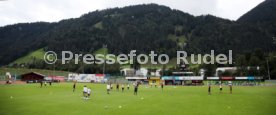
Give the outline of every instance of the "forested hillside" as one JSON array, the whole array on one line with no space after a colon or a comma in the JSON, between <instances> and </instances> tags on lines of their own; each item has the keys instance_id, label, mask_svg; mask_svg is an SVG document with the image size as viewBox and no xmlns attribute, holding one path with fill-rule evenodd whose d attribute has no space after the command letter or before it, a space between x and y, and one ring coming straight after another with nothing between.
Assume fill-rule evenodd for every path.
<instances>
[{"instance_id":1,"label":"forested hillside","mask_svg":"<svg viewBox=\"0 0 276 115\"><path fill-rule=\"evenodd\" d=\"M232 21L209 15L200 16L196 17L187 13L164 6L153 4L142 5L130 6L122 8L115 8L92 12L85 14L78 18L72 19L68 19L55 23L47 23L43 22L22 24L18 24L0 27L0 65L8 64L32 51L42 48L46 51L51 50L61 53L62 50L69 50L78 53L91 53L101 48L105 43L110 53L118 54L119 53L127 53L134 49L141 53L147 53L152 50L158 53L164 53L168 54L172 57L176 56L175 52L178 50L184 50L190 53L210 53L210 50L214 50L218 53L225 53L229 50L233 50L234 54L241 54L253 51L255 49L259 49L263 52L275 52L276 48L274 36L276 36L275 21L271 19L269 25L266 23L252 24L251 18L247 18L246 14L242 18L237 21ZM268 4L271 8L266 16L275 15L275 5ZM250 16L255 16L249 11ZM264 23L266 19L262 18ZM260 5L268 5L264 3ZM257 9L261 6L256 6ZM275 17L269 17L275 19Z\"/></svg>"}]
</instances>

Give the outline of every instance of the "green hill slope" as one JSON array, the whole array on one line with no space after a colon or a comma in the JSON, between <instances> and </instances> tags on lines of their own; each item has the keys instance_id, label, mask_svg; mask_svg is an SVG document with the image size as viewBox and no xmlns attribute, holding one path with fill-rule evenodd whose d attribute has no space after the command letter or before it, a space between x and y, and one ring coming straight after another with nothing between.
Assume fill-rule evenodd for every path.
<instances>
[{"instance_id":1,"label":"green hill slope","mask_svg":"<svg viewBox=\"0 0 276 115\"><path fill-rule=\"evenodd\" d=\"M45 50L44 52L43 48L36 50L32 52L27 55L17 59L13 62L10 64L19 64L26 63L30 63L37 59L44 59Z\"/></svg>"}]
</instances>

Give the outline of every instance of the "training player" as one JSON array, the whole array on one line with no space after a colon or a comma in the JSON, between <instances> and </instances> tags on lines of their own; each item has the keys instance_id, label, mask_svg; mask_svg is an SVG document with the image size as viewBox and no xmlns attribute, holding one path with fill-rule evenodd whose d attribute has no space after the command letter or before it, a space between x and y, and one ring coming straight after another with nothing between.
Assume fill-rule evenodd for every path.
<instances>
[{"instance_id":1,"label":"training player","mask_svg":"<svg viewBox=\"0 0 276 115\"><path fill-rule=\"evenodd\" d=\"M127 88L129 91L130 86L128 83Z\"/></svg>"},{"instance_id":2,"label":"training player","mask_svg":"<svg viewBox=\"0 0 276 115\"><path fill-rule=\"evenodd\" d=\"M88 90L86 86L86 84L83 88L83 94L84 98L87 98L87 94Z\"/></svg>"},{"instance_id":3,"label":"training player","mask_svg":"<svg viewBox=\"0 0 276 115\"><path fill-rule=\"evenodd\" d=\"M229 81L230 93L231 95L232 93L232 81Z\"/></svg>"},{"instance_id":4,"label":"training player","mask_svg":"<svg viewBox=\"0 0 276 115\"><path fill-rule=\"evenodd\" d=\"M121 88L122 86L122 92L124 92L124 84L122 84Z\"/></svg>"},{"instance_id":5,"label":"training player","mask_svg":"<svg viewBox=\"0 0 276 115\"><path fill-rule=\"evenodd\" d=\"M107 84L107 94L109 94L111 86L111 82L110 84Z\"/></svg>"},{"instance_id":6,"label":"training player","mask_svg":"<svg viewBox=\"0 0 276 115\"><path fill-rule=\"evenodd\" d=\"M222 93L222 83L220 83L220 93Z\"/></svg>"},{"instance_id":7,"label":"training player","mask_svg":"<svg viewBox=\"0 0 276 115\"><path fill-rule=\"evenodd\" d=\"M49 86L53 85L52 84L52 80L49 81Z\"/></svg>"},{"instance_id":8,"label":"training player","mask_svg":"<svg viewBox=\"0 0 276 115\"><path fill-rule=\"evenodd\" d=\"M211 83L209 83L208 88L208 94L211 95Z\"/></svg>"},{"instance_id":9,"label":"training player","mask_svg":"<svg viewBox=\"0 0 276 115\"><path fill-rule=\"evenodd\" d=\"M74 82L73 87L73 93L75 91L76 87L76 82Z\"/></svg>"},{"instance_id":10,"label":"training player","mask_svg":"<svg viewBox=\"0 0 276 115\"><path fill-rule=\"evenodd\" d=\"M116 89L118 92L119 90L119 84L117 82Z\"/></svg>"},{"instance_id":11,"label":"training player","mask_svg":"<svg viewBox=\"0 0 276 115\"><path fill-rule=\"evenodd\" d=\"M137 95L139 85L138 82L136 82L134 88L134 95Z\"/></svg>"},{"instance_id":12,"label":"training player","mask_svg":"<svg viewBox=\"0 0 276 115\"><path fill-rule=\"evenodd\" d=\"M91 88L88 88L87 91L87 98L85 99L89 99L90 97L91 92Z\"/></svg>"},{"instance_id":13,"label":"training player","mask_svg":"<svg viewBox=\"0 0 276 115\"><path fill-rule=\"evenodd\" d=\"M161 88L163 92L163 90L164 85L162 81L161 84Z\"/></svg>"}]
</instances>

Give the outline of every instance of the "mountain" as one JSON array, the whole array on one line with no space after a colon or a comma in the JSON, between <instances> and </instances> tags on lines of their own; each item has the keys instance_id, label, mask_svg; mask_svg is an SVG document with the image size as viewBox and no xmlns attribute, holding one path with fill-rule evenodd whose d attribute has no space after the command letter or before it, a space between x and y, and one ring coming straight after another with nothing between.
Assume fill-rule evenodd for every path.
<instances>
[{"instance_id":1,"label":"mountain","mask_svg":"<svg viewBox=\"0 0 276 115\"><path fill-rule=\"evenodd\" d=\"M41 22L9 25L9 26L0 27L0 65L4 65L10 63L19 58L41 48L46 51L51 50L57 52L59 56L62 50L69 50L75 53L92 53L103 47L103 44L107 45L109 53L117 54L122 53L126 54L135 49L140 53L148 53L151 51L158 53L165 53L174 58L177 50L184 50L190 53L210 53L210 50L215 50L216 53L225 53L232 49L235 54L250 52L255 49L260 49L264 52L275 52L276 48L272 37L276 32L271 29L262 29L268 26L259 24L259 25L244 23L239 21L235 22L210 15L198 16L197 17L181 11L172 9L168 7L155 4L140 5L130 6L120 8L115 8L92 12L85 14L78 18L64 20L54 23Z\"/></svg>"},{"instance_id":2,"label":"mountain","mask_svg":"<svg viewBox=\"0 0 276 115\"><path fill-rule=\"evenodd\" d=\"M255 23L261 23L266 22L264 23L271 22L275 22L276 18L276 0L266 0L254 8L253 9L242 16L236 21L240 22Z\"/></svg>"},{"instance_id":3,"label":"mountain","mask_svg":"<svg viewBox=\"0 0 276 115\"><path fill-rule=\"evenodd\" d=\"M260 39L258 40L266 40L272 43L267 43L262 45L271 45L267 47L269 52L273 52L275 51L276 43L276 4L276 0L265 0L265 1L261 3L251 10L242 16L237 20L237 23L244 25L251 26L248 29L249 32L254 32L256 31L251 29L255 29L258 31L256 32L260 32L263 34L258 34ZM257 40L256 42L258 42ZM261 44L260 42L259 44ZM265 36L267 37L264 37Z\"/></svg>"},{"instance_id":4,"label":"mountain","mask_svg":"<svg viewBox=\"0 0 276 115\"><path fill-rule=\"evenodd\" d=\"M12 25L9 25L4 27L0 27L0 61L1 59L0 65L6 64L18 58L28 54L28 53L40 48L45 45L44 40L40 39L40 38L44 37L45 33L47 32L54 27L54 24L43 22L39 22L35 23L24 23Z\"/></svg>"}]
</instances>

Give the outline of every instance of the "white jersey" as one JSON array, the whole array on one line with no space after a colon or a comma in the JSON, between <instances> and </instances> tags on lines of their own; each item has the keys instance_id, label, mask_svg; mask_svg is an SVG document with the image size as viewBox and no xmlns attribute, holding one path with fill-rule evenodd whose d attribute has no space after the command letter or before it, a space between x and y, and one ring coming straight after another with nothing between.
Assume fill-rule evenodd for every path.
<instances>
[{"instance_id":1,"label":"white jersey","mask_svg":"<svg viewBox=\"0 0 276 115\"><path fill-rule=\"evenodd\" d=\"M89 94L91 93L91 89L89 87L87 90L88 95Z\"/></svg>"},{"instance_id":2,"label":"white jersey","mask_svg":"<svg viewBox=\"0 0 276 115\"><path fill-rule=\"evenodd\" d=\"M88 92L88 88L86 87L84 87L83 90L83 92Z\"/></svg>"},{"instance_id":3,"label":"white jersey","mask_svg":"<svg viewBox=\"0 0 276 115\"><path fill-rule=\"evenodd\" d=\"M110 89L110 85L108 83L107 88L108 89Z\"/></svg>"}]
</instances>

